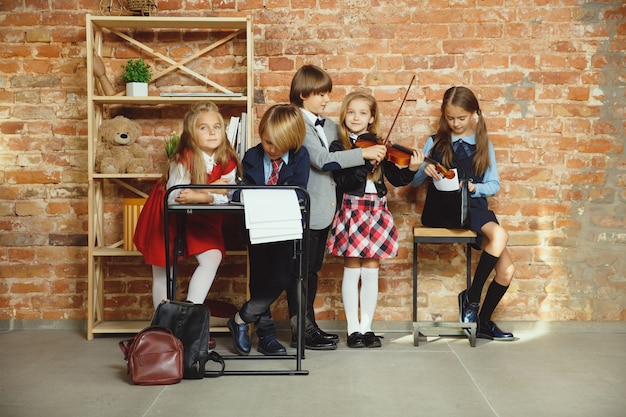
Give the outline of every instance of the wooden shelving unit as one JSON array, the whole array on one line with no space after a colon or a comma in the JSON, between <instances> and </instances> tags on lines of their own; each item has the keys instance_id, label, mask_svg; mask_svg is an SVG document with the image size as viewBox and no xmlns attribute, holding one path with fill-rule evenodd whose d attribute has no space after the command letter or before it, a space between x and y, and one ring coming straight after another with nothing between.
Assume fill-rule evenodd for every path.
<instances>
[{"instance_id":1,"label":"wooden shelving unit","mask_svg":"<svg viewBox=\"0 0 626 417\"><path fill-rule=\"evenodd\" d=\"M104 317L104 260L118 257L141 256L140 252L123 250L123 241L104 243L104 192L105 184L121 187L140 197L148 197L145 193L132 185L134 181L153 181L160 177L160 173L142 174L103 174L95 172L95 161L99 126L112 106L125 108L167 106L187 106L196 102L213 101L221 107L227 106L252 115L253 107L253 37L251 17L216 17L210 18L190 17L97 16L87 15L86 21L88 124L88 215L88 314L87 337L90 341L98 333L135 333L148 325L147 321L106 321ZM166 97L159 95L144 97L126 97L124 91L108 96L103 93L96 78L93 74L94 55L104 60L113 58L102 55L104 51L108 52L113 38L117 44L139 51L144 56L164 64L153 75L152 84L166 75L179 72L205 87L210 96L180 96ZM245 62L245 85L237 86L236 92L232 86L227 87L213 80L213 74L204 74L201 66L194 69L192 63L231 42L239 41L245 37L245 51L240 62ZM147 31L161 32L181 31L192 35L200 31L214 31L218 36L183 58L172 58L158 46L158 37L155 44L144 40L145 36L133 36ZM253 123L248 123L244 133L245 143L250 144L252 139ZM230 251L228 255L247 255L246 251Z\"/></svg>"}]
</instances>

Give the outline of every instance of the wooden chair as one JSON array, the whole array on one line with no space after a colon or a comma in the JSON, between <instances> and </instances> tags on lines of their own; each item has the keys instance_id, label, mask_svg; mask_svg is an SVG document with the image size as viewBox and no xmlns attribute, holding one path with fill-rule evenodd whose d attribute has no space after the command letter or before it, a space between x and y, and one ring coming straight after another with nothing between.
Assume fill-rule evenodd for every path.
<instances>
[{"instance_id":1,"label":"wooden chair","mask_svg":"<svg viewBox=\"0 0 626 417\"><path fill-rule=\"evenodd\" d=\"M417 322L418 270L418 243L466 243L466 285L468 289L471 284L472 277L471 268L471 245L477 241L477 234L471 230L459 229L434 228L421 226L416 226L413 230L413 327L414 347L419 345L419 335L420 331L427 328L430 329L429 335L466 335L469 339L471 347L474 347L476 342L476 335L477 327L476 323L448 322L431 321L425 322Z\"/></svg>"}]
</instances>

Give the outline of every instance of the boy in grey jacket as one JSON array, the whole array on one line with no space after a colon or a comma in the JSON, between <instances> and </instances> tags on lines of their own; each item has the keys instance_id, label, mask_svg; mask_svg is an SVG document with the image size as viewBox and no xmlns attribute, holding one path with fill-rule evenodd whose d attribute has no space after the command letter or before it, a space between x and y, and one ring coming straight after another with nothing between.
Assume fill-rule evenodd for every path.
<instances>
[{"instance_id":1,"label":"boy in grey jacket","mask_svg":"<svg viewBox=\"0 0 626 417\"><path fill-rule=\"evenodd\" d=\"M329 146L337 137L337 126L333 121L322 116L329 101L329 95L332 90L332 80L324 70L314 65L305 65L298 70L292 80L290 92L290 102L301 109L306 127L304 145L310 156L310 173L307 188L310 198L310 222L308 276L306 299L305 347L309 349L322 350L332 350L337 348L338 335L323 332L316 323L313 306L317 291L318 273L322 266L330 226L337 208L336 187L332 172L341 169L364 165L366 160L380 162L386 154L386 147L382 145L333 152L329 152ZM287 293L289 311L292 325L292 347L296 347L295 318L298 312L297 299L297 282L295 278Z\"/></svg>"}]
</instances>

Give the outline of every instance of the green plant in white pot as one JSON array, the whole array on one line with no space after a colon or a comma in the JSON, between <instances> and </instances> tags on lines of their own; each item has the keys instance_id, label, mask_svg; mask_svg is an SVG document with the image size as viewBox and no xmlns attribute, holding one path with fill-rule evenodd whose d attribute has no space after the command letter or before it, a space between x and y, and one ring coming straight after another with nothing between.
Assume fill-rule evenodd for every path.
<instances>
[{"instance_id":1,"label":"green plant in white pot","mask_svg":"<svg viewBox=\"0 0 626 417\"><path fill-rule=\"evenodd\" d=\"M121 78L126 82L126 96L148 96L148 83L152 78L151 66L145 62L142 57L137 59L128 59L127 63L122 65L121 66L124 71Z\"/></svg>"}]
</instances>

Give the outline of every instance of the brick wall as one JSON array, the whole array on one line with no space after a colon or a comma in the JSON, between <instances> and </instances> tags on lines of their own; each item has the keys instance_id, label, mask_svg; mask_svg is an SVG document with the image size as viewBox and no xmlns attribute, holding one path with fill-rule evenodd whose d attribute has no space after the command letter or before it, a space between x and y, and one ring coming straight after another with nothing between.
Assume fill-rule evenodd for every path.
<instances>
[{"instance_id":1,"label":"brick wall","mask_svg":"<svg viewBox=\"0 0 626 417\"><path fill-rule=\"evenodd\" d=\"M336 118L342 96L358 87L371 91L379 101L384 115L383 132L388 130L412 74L418 75L391 137L403 145L421 147L436 127L441 96L448 86L462 84L471 87L479 97L496 151L503 189L489 202L511 235L510 248L516 262L517 276L496 314L498 320L564 320L601 321L626 320L626 249L626 160L624 156L626 9L621 0L593 1L546 0L412 1L253 0L249 1L159 0L160 15L176 16L253 15L255 23L255 74L256 120L273 103L287 101L290 80L298 66L310 62L326 68L335 81L329 115ZM94 0L5 0L0 3L0 271L0 319L86 319L87 226L85 13L99 14ZM407 187L391 191L390 202L403 244L398 258L382 263L379 306L375 320L405 321L411 318L411 226L418 223L425 190ZM425 244L420 250L422 282L420 319L456 317L456 296L463 284L463 247ZM106 313L109 318L145 318L150 316L150 270L138 258L122 258L106 264ZM319 319L344 319L340 293L342 265L340 261L327 256L316 304ZM221 268L214 295L238 303L243 302L242 261L232 258ZM109 206L111 231L119 224L118 207ZM285 301L281 298L275 316L285 318Z\"/></svg>"}]
</instances>

